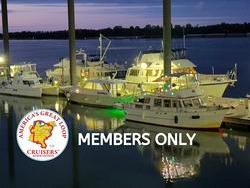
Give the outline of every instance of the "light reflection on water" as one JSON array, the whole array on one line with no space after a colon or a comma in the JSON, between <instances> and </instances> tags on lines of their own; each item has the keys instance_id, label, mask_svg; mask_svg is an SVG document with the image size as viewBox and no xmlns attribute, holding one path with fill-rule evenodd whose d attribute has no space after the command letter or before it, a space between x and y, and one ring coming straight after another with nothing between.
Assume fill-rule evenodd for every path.
<instances>
[{"instance_id":1,"label":"light reflection on water","mask_svg":"<svg viewBox=\"0 0 250 188\"><path fill-rule=\"evenodd\" d=\"M0 167L0 179L3 184L1 187L31 187L35 183L37 187L130 187L202 187L208 187L208 185L215 187L232 187L237 185L241 181L241 187L249 187L248 174L250 168L249 163L250 152L249 139L249 133L228 131L223 130L219 133L211 132L197 132L194 146L179 147L181 146L159 146L152 140L157 133L180 132L186 133L188 131L128 122L124 122L124 114L121 110L92 108L74 104L67 104L66 100L62 98L47 97L40 99L33 99L5 96L0 96L0 150L1 156ZM66 150L60 157L50 162L42 163L32 161L22 154L17 145L15 135L17 125L23 116L27 113L32 110L41 108L52 109L63 115L69 127L70 133L70 141ZM77 146L77 136L79 132L129 132L150 133L152 142L149 146L125 147L106 146L100 147ZM46 174L46 181L40 181L41 176Z\"/></svg>"}]
</instances>

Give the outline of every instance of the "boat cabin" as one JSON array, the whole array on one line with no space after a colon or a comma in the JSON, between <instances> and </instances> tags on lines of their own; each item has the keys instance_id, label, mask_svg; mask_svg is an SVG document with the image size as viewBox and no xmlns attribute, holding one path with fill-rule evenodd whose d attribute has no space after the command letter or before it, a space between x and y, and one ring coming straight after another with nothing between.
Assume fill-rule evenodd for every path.
<instances>
[{"instance_id":1,"label":"boat cabin","mask_svg":"<svg viewBox=\"0 0 250 188\"><path fill-rule=\"evenodd\" d=\"M182 91L179 93L172 92L168 92L168 94L164 93L162 93L158 95L152 95L146 96L143 98L137 100L135 104L135 108L146 109L156 108L167 109L179 109L184 108L182 109L191 108L200 108L204 107L204 103L202 98L202 96L193 91L189 90L188 91L184 91L184 95Z\"/></svg>"},{"instance_id":2,"label":"boat cabin","mask_svg":"<svg viewBox=\"0 0 250 188\"><path fill-rule=\"evenodd\" d=\"M99 95L100 94L110 94L114 97L122 96L126 94L125 89L126 89L125 82L121 80L103 80L99 79L101 80L89 80L81 84L80 88L83 90L93 91L97 91Z\"/></svg>"}]
</instances>

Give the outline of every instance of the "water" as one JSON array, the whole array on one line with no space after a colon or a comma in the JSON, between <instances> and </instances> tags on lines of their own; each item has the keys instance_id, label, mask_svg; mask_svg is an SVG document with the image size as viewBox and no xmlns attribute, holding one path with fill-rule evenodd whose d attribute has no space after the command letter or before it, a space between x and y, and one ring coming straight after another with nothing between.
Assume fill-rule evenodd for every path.
<instances>
[{"instance_id":1,"label":"water","mask_svg":"<svg viewBox=\"0 0 250 188\"><path fill-rule=\"evenodd\" d=\"M196 38L198 39L187 39L188 58L196 64L200 73L212 73L212 67L215 67L215 73L225 73L233 68L236 62L238 65L238 81L235 87L230 87L224 95L232 97L244 97L250 90L250 85L246 82L250 73L250 58L249 54L250 50L250 38L230 38L202 39ZM10 42L11 57L12 63L17 64L26 61L30 61L37 64L39 73L43 76L46 69L52 68L53 64L57 63L59 58L68 56L68 42L64 40L43 40L39 41L33 40L23 40L17 41L15 40ZM137 40L131 39L125 39L123 40L113 40L111 47L107 54L107 62L124 64L127 61L127 65L131 65L135 57L142 51L150 49L161 49L161 39L141 39ZM81 40L77 42L77 48L85 49L90 53L99 53L97 48L99 44L98 40ZM173 41L173 47L178 48L182 47L182 40L178 39ZM3 51L1 47L0 52Z\"/></svg>"},{"instance_id":2,"label":"water","mask_svg":"<svg viewBox=\"0 0 250 188\"><path fill-rule=\"evenodd\" d=\"M78 132L84 133L91 132L148 132L154 135L160 132L180 132L182 131L167 128L124 122L124 112L117 110L92 108L68 103L62 98L45 97L41 99L33 99L5 96L0 96L0 176L1 188L20 187L52 188L57 187L65 188L90 187L127 187L144 187L153 188L174 187L178 188L187 187L244 187L250 187L249 175L250 171L250 133L222 130L218 133L198 132L194 146L190 147L159 146L153 142L147 147L122 146L118 147L106 145L102 147L77 146L76 140ZM24 156L18 147L15 138L17 125L21 119L27 112L41 107L58 111L64 118L69 127L70 135L70 141L64 153L55 160L48 162L35 162ZM225 39L188 39L189 58L198 65L200 72L210 72L211 65L216 67L216 72L226 71L232 67L236 61L239 65L239 81L234 88L230 88L226 94L230 96L244 96L250 89L247 81L250 71L248 63L250 59L248 52L250 45L250 39L245 38ZM11 58L14 63L27 60L37 63L40 73L55 63L58 58L67 54L67 41L11 41ZM115 40L108 55L110 61L122 63L126 60L129 64L139 51L150 47L155 48L160 48L160 40ZM167 182L164 171L169 164L180 173L187 170L182 177L176 178L173 183ZM87 48L92 53L96 51L97 41L93 40L78 41L78 47ZM181 41L176 40L175 47L181 46Z\"/></svg>"}]
</instances>

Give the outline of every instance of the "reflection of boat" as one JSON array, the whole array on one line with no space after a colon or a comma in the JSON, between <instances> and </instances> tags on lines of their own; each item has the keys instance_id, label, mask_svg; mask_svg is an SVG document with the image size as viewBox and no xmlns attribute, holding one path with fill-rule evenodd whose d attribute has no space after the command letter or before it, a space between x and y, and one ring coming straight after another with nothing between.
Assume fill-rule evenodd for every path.
<instances>
[{"instance_id":1,"label":"reflection of boat","mask_svg":"<svg viewBox=\"0 0 250 188\"><path fill-rule=\"evenodd\" d=\"M83 79L89 79L106 77L117 78L124 78L126 73L126 69L123 65L115 64L111 64L106 62L105 59L106 54L111 44L110 40L108 45L104 51L103 50L102 40L103 36L101 34L100 39L100 54L98 55L90 55L85 52L85 51L80 49L76 54L76 77L79 81ZM69 59L66 58L62 58L58 64L55 64L52 70L47 70L46 73L47 76L49 81L58 83L61 85L65 85L69 84L70 80L70 64Z\"/></svg>"},{"instance_id":2,"label":"reflection of boat","mask_svg":"<svg viewBox=\"0 0 250 188\"><path fill-rule=\"evenodd\" d=\"M150 146L138 146L138 150L142 153L149 153L145 151L150 150L152 154L152 158L156 167L162 175L162 176L167 182L172 181L176 181L185 178L190 178L198 176L201 165L201 161L205 154L213 155L215 156L227 158L230 153L229 149L227 145L222 138L220 133L210 132L204 132L185 130L175 129L171 128L148 125L139 123L130 122L126 122L125 126L120 127L117 131L132 133L150 133L151 142ZM172 133L188 133L192 134L195 133L197 134L194 140L195 145L191 146L181 146L167 145L161 146L157 145L154 141L155 136L159 133L165 133L163 134Z\"/></svg>"},{"instance_id":3,"label":"reflection of boat","mask_svg":"<svg viewBox=\"0 0 250 188\"><path fill-rule=\"evenodd\" d=\"M236 68L228 74L223 75L207 74L208 75L198 73L194 64L189 60L185 58L185 49L179 49L173 50L172 57L172 72L173 78L172 80L176 87L183 88L198 84L200 89L207 95L222 97L227 87L233 84L237 81ZM163 77L163 55L161 51L149 51L143 53L138 56L135 65L128 69L126 77L126 81L131 84L131 87L135 87L139 84L143 84L145 91L151 92L155 90L164 84L162 77Z\"/></svg>"},{"instance_id":4,"label":"reflection of boat","mask_svg":"<svg viewBox=\"0 0 250 188\"><path fill-rule=\"evenodd\" d=\"M18 120L19 122L23 117L23 116L27 114L29 112L36 109L44 109L42 108L54 110L61 114L67 103L67 101L63 98L59 98L51 97L47 96L42 98L24 98L13 96L0 95L0 105L2 109L3 107L3 112L8 113L9 113L10 106L12 106Z\"/></svg>"},{"instance_id":5,"label":"reflection of boat","mask_svg":"<svg viewBox=\"0 0 250 188\"><path fill-rule=\"evenodd\" d=\"M126 119L129 120L146 123L179 128L204 129L216 129L220 128L223 119L225 115L228 110L220 107L214 106L208 107L203 104L202 96L194 90L190 89L186 89L179 91L169 91L165 92L157 93L153 95L147 95L140 99L136 103L124 105L124 108L126 112Z\"/></svg>"},{"instance_id":6,"label":"reflection of boat","mask_svg":"<svg viewBox=\"0 0 250 188\"><path fill-rule=\"evenodd\" d=\"M78 105L72 104L68 104L66 108L65 107L65 112L69 115L74 118L74 120L75 124L79 123L86 126L87 130L92 131L105 131L109 132L114 130L124 124L125 115L123 111L116 109L101 109L89 107L86 107Z\"/></svg>"},{"instance_id":7,"label":"reflection of boat","mask_svg":"<svg viewBox=\"0 0 250 188\"><path fill-rule=\"evenodd\" d=\"M107 79L97 79L93 80L88 80L84 82L81 86L72 87L70 90L66 95L69 101L70 101L82 104L95 106L102 107L112 107L117 103L131 103L133 100L133 96L136 94L132 91L127 90L126 87L125 82L121 80Z\"/></svg>"}]
</instances>

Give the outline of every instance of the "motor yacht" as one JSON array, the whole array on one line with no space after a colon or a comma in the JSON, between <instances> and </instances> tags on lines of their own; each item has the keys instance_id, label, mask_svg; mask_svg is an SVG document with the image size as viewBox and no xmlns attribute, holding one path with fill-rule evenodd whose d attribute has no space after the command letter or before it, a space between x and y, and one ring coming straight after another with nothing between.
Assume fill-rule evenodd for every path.
<instances>
[{"instance_id":1,"label":"motor yacht","mask_svg":"<svg viewBox=\"0 0 250 188\"><path fill-rule=\"evenodd\" d=\"M30 72L25 71L25 72L20 71L22 72L15 74L16 75L12 78L8 79L8 80L1 83L0 88L0 94L4 94L18 96L30 97L41 98L42 96L42 79L38 76L36 72L28 71Z\"/></svg>"},{"instance_id":2,"label":"motor yacht","mask_svg":"<svg viewBox=\"0 0 250 188\"><path fill-rule=\"evenodd\" d=\"M228 110L219 106L207 106L203 101L203 96L200 92L193 89L185 89L177 91L169 90L170 91L156 93L152 95L147 95L131 104L125 104L124 108L126 112L126 119L128 120L145 123L178 128L199 129L216 129L220 128L222 122L224 117Z\"/></svg>"},{"instance_id":3,"label":"motor yacht","mask_svg":"<svg viewBox=\"0 0 250 188\"><path fill-rule=\"evenodd\" d=\"M78 86L73 87L67 92L66 96L69 101L86 105L102 107L113 107L118 103L123 103L121 104L133 102L135 96L139 95L140 91L136 90L137 91L128 90L126 89L126 85L124 81L123 80L109 79L95 79L91 80L88 80Z\"/></svg>"},{"instance_id":4,"label":"motor yacht","mask_svg":"<svg viewBox=\"0 0 250 188\"><path fill-rule=\"evenodd\" d=\"M197 67L190 60L186 58L186 49L176 49L172 51L172 82L176 87L178 89L185 88L193 86L198 86L203 93L208 96L222 97L226 89L229 85L233 85L237 80L237 69L236 67L231 71L226 74L201 74L197 72ZM135 63L132 67L128 69L126 77L126 81L130 84L130 87L137 87L138 84L143 85L145 91L149 92L153 92L159 88L159 87L163 86L165 82L163 76L163 55L162 51L151 50L146 52L142 53L136 58Z\"/></svg>"},{"instance_id":5,"label":"motor yacht","mask_svg":"<svg viewBox=\"0 0 250 188\"><path fill-rule=\"evenodd\" d=\"M107 62L105 59L106 54L111 44L111 43L110 39L108 44L104 50L103 49L102 39L105 38L103 35L100 35L100 54L89 54L84 50L81 49L76 51L76 77L78 81L89 79L93 79L106 77L117 78L125 78L127 69L122 65L116 64L118 63L112 64ZM54 65L52 69L47 70L46 73L47 79L51 82L56 82L60 84L61 85L69 85L70 83L70 62L68 58L61 58L58 63Z\"/></svg>"}]
</instances>

